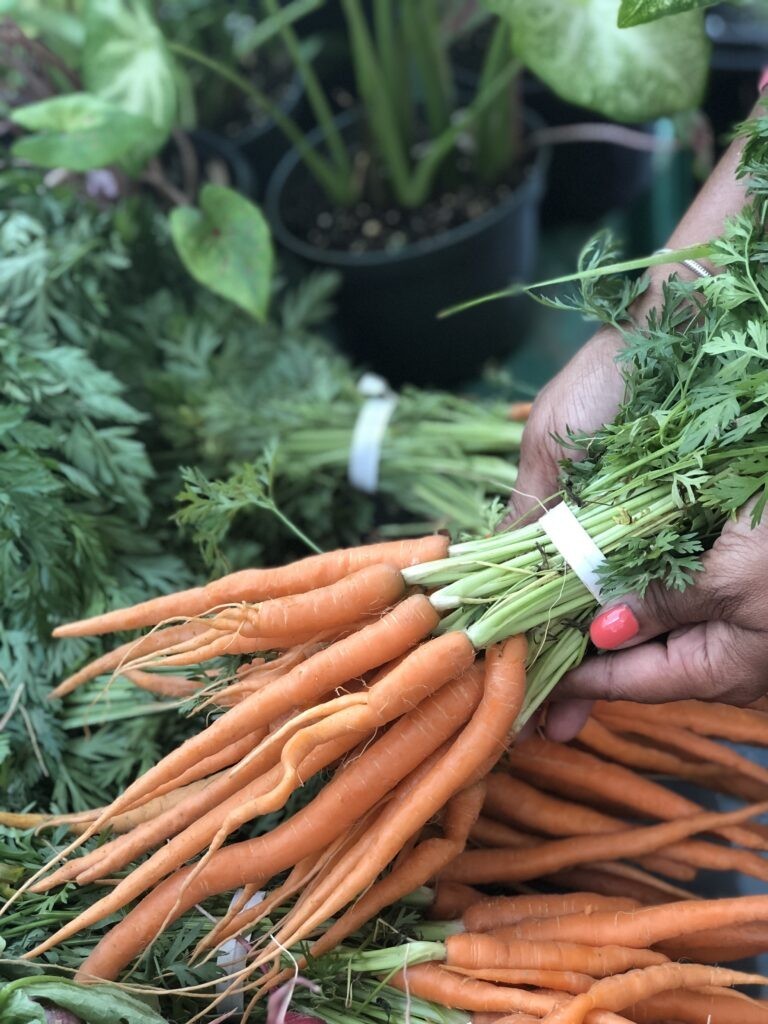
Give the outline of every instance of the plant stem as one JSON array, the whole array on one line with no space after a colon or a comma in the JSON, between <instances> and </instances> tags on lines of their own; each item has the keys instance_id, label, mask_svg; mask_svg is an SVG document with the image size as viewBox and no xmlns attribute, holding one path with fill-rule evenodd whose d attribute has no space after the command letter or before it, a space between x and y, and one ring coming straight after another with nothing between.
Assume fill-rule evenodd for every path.
<instances>
[{"instance_id":1,"label":"plant stem","mask_svg":"<svg viewBox=\"0 0 768 1024\"><path fill-rule=\"evenodd\" d=\"M396 32L395 16L393 8L393 0L373 0L373 19L376 44L380 57L381 67L391 93L403 140L410 140L412 136L414 120L409 87L407 63L404 59L404 48Z\"/></svg>"},{"instance_id":2,"label":"plant stem","mask_svg":"<svg viewBox=\"0 0 768 1024\"><path fill-rule=\"evenodd\" d=\"M433 140L415 168L408 189L408 206L419 206L425 201L433 187L434 179L442 162L454 146L458 137L474 123L477 117L507 86L519 69L519 65L511 60L508 65L481 91L474 98L471 105L461 114L454 119L450 127L437 138Z\"/></svg>"},{"instance_id":3,"label":"plant stem","mask_svg":"<svg viewBox=\"0 0 768 1024\"><path fill-rule=\"evenodd\" d=\"M534 289L539 289L561 284L597 278L610 274L618 274L660 265L673 264L686 259L698 259L712 254L712 242L706 242L663 253L655 253L651 255L606 266L595 267L572 274L528 285L516 284L496 292L477 297L440 311L437 317L444 318L494 300L511 297L530 292Z\"/></svg>"},{"instance_id":4,"label":"plant stem","mask_svg":"<svg viewBox=\"0 0 768 1024\"><path fill-rule=\"evenodd\" d=\"M381 973L398 970L406 966L436 960L444 960L446 955L445 944L438 942L414 942L399 946L376 950L369 950L354 954L348 959L348 966L350 970L372 973Z\"/></svg>"},{"instance_id":5,"label":"plant stem","mask_svg":"<svg viewBox=\"0 0 768 1024\"><path fill-rule=\"evenodd\" d=\"M408 48L417 66L424 93L423 100L430 134L434 137L449 128L452 99L447 63L440 47L440 30L438 13L433 0L419 0L419 2L402 4L403 25Z\"/></svg>"},{"instance_id":6,"label":"plant stem","mask_svg":"<svg viewBox=\"0 0 768 1024\"><path fill-rule=\"evenodd\" d=\"M325 141L332 158L335 162L341 175L350 178L352 173L351 162L348 151L336 123L324 90L310 62L306 58L302 45L291 24L282 24L279 32L305 88L307 96L316 118L324 133ZM274 17L279 17L281 10L276 0L264 0L267 9Z\"/></svg>"},{"instance_id":7,"label":"plant stem","mask_svg":"<svg viewBox=\"0 0 768 1024\"><path fill-rule=\"evenodd\" d=\"M334 203L344 206L354 202L357 193L351 174L347 179L340 175L335 165L323 157L308 142L299 126L271 100L244 77L220 62L183 44L171 42L168 47L179 56L198 63L217 74L234 85L271 116L277 126L295 146L306 166Z\"/></svg>"},{"instance_id":8,"label":"plant stem","mask_svg":"<svg viewBox=\"0 0 768 1024\"><path fill-rule=\"evenodd\" d=\"M341 0L347 25L358 90L365 107L367 125L375 141L379 154L385 165L392 190L398 202L408 206L410 172L407 154L387 84L359 0Z\"/></svg>"},{"instance_id":9,"label":"plant stem","mask_svg":"<svg viewBox=\"0 0 768 1024\"><path fill-rule=\"evenodd\" d=\"M491 183L497 182L514 164L517 156L516 133L519 129L519 118L513 117L514 95L511 88L499 94L497 98L478 119L476 130L477 153L476 164L483 179ZM486 52L478 85L480 92L513 59L510 42L510 28L504 20L499 19Z\"/></svg>"}]
</instances>

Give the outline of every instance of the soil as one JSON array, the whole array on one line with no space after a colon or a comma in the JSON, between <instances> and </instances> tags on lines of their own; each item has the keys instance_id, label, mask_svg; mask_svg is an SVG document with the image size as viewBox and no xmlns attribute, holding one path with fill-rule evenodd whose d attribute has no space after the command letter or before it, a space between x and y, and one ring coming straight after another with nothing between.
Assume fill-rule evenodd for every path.
<instances>
[{"instance_id":1,"label":"soil","mask_svg":"<svg viewBox=\"0 0 768 1024\"><path fill-rule=\"evenodd\" d=\"M292 175L283 197L282 212L286 225L297 237L324 251L345 251L353 253L398 252L411 244L438 236L444 232L472 221L485 214L509 196L521 179L519 173L508 181L490 185L473 181L457 167L457 179L454 185L445 187L424 205L414 209L400 207L395 203L377 204L363 199L350 208L339 208L330 203L319 185L304 172Z\"/></svg>"}]
</instances>

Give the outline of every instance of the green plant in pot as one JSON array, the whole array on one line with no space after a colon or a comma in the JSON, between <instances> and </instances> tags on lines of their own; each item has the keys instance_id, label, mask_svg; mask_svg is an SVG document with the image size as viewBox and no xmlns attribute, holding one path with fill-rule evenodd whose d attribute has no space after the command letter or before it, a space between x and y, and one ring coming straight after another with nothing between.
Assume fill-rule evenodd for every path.
<instances>
[{"instance_id":1,"label":"green plant in pot","mask_svg":"<svg viewBox=\"0 0 768 1024\"><path fill-rule=\"evenodd\" d=\"M195 98L191 82L173 54L148 4L141 0L83 0L55 18L34 17L34 5L10 0L6 10L17 18L0 24L0 67L17 69L16 95L30 97L26 82L36 83L35 102L11 107L8 113L14 128L10 155L23 164L50 169L49 184L66 182L106 204L141 190L152 190L169 213L170 229L179 256L194 279L263 321L267 313L273 257L271 236L260 210L219 178L220 161L213 160L211 179L206 176L207 159L217 153L209 144L197 149L188 129Z\"/></svg>"},{"instance_id":2,"label":"green plant in pot","mask_svg":"<svg viewBox=\"0 0 768 1024\"><path fill-rule=\"evenodd\" d=\"M301 45L308 55L318 55L321 42L317 37L306 37L303 30L307 17L322 7L323 0L289 0L271 17L262 0L236 0L224 3L211 3L206 0L162 0L157 7L158 22L170 44L191 48L235 70L250 82L261 96L268 96L271 104L302 126L307 121L304 86L289 53L278 38L278 27L290 24L303 31ZM261 103L255 103L227 78L210 75L202 65L189 63L186 70L193 84L197 135L206 141L213 134L233 146L247 162L253 177L251 194L260 196L273 169L289 146L288 138L277 126L270 110Z\"/></svg>"},{"instance_id":3,"label":"green plant in pot","mask_svg":"<svg viewBox=\"0 0 768 1024\"><path fill-rule=\"evenodd\" d=\"M437 322L437 310L464 297L532 274L537 234L537 210L546 159L532 144L518 90L521 68L530 66L555 89L594 109L616 106L642 118L696 105L706 76L707 46L699 14L687 14L663 26L620 31L616 23L618 0L586 0L582 4L502 0L489 4L494 20L475 85L469 93L456 88L449 61L458 4L455 0L376 0L368 7L358 0L340 0L356 85L357 106L336 118L323 88L289 24L279 34L303 80L317 127L307 135L288 119L276 120L294 144L270 181L266 206L278 240L299 258L343 271L340 318L345 343L363 360L396 381L451 383L473 372L485 358L509 352L522 330L520 307L514 303L458 324ZM202 54L177 51L248 89L247 82ZM536 25L543 16L546 32L537 34ZM273 15L278 0L265 0Z\"/></svg>"}]
</instances>

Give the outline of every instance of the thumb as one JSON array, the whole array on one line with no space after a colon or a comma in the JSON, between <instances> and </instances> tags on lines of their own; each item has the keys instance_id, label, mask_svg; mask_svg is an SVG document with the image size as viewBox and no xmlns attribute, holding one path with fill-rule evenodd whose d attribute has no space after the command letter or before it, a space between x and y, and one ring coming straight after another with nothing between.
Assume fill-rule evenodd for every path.
<instances>
[{"instance_id":1,"label":"thumb","mask_svg":"<svg viewBox=\"0 0 768 1024\"><path fill-rule=\"evenodd\" d=\"M600 611L593 620L590 627L590 638L595 647L604 650L617 650L636 645L667 633L679 627L706 621L718 617L715 598L709 586L705 586L703 579L701 584L689 586L685 591L667 589L662 583L652 583L643 596L628 594L612 602Z\"/></svg>"},{"instance_id":2,"label":"thumb","mask_svg":"<svg viewBox=\"0 0 768 1024\"><path fill-rule=\"evenodd\" d=\"M533 421L529 423L523 436L518 467L518 476L511 494L510 505L514 515L534 519L546 510L545 500L550 498L558 492L559 457L562 455L556 450L548 432L542 426L540 422Z\"/></svg>"},{"instance_id":3,"label":"thumb","mask_svg":"<svg viewBox=\"0 0 768 1024\"><path fill-rule=\"evenodd\" d=\"M698 623L672 632L665 641L650 641L631 648L588 659L566 675L558 686L558 696L581 699L628 700L653 703L688 699L727 700L733 703L746 703L755 696L752 692L755 659L762 665L760 643L766 643L760 635L721 620Z\"/></svg>"}]
</instances>

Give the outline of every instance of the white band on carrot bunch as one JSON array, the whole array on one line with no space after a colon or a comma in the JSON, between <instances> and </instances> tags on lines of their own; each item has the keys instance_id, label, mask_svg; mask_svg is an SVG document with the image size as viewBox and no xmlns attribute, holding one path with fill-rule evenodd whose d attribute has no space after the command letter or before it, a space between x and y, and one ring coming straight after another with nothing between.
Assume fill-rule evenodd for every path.
<instances>
[{"instance_id":1,"label":"white band on carrot bunch","mask_svg":"<svg viewBox=\"0 0 768 1024\"><path fill-rule=\"evenodd\" d=\"M565 502L561 502L548 511L539 519L539 523L561 556L599 603L604 603L597 569L606 561L603 553L578 520L573 512Z\"/></svg>"},{"instance_id":2,"label":"white band on carrot bunch","mask_svg":"<svg viewBox=\"0 0 768 1024\"><path fill-rule=\"evenodd\" d=\"M215 986L218 994L225 993L240 970L245 966L250 948L250 932L243 936L235 936L222 944L217 957L217 966L223 969L225 977ZM232 990L217 1005L223 1015L242 1015L244 1008L244 996L242 991ZM241 907L241 912L251 909L264 900L266 891L258 891ZM229 907L231 911L244 893L244 889L238 888L232 897Z\"/></svg>"},{"instance_id":3,"label":"white band on carrot bunch","mask_svg":"<svg viewBox=\"0 0 768 1024\"><path fill-rule=\"evenodd\" d=\"M382 444L388 424L398 402L398 397L383 378L374 373L366 373L358 381L358 391L366 398L360 410L353 430L348 461L348 480L355 488L369 494L375 494L378 488Z\"/></svg>"}]
</instances>

